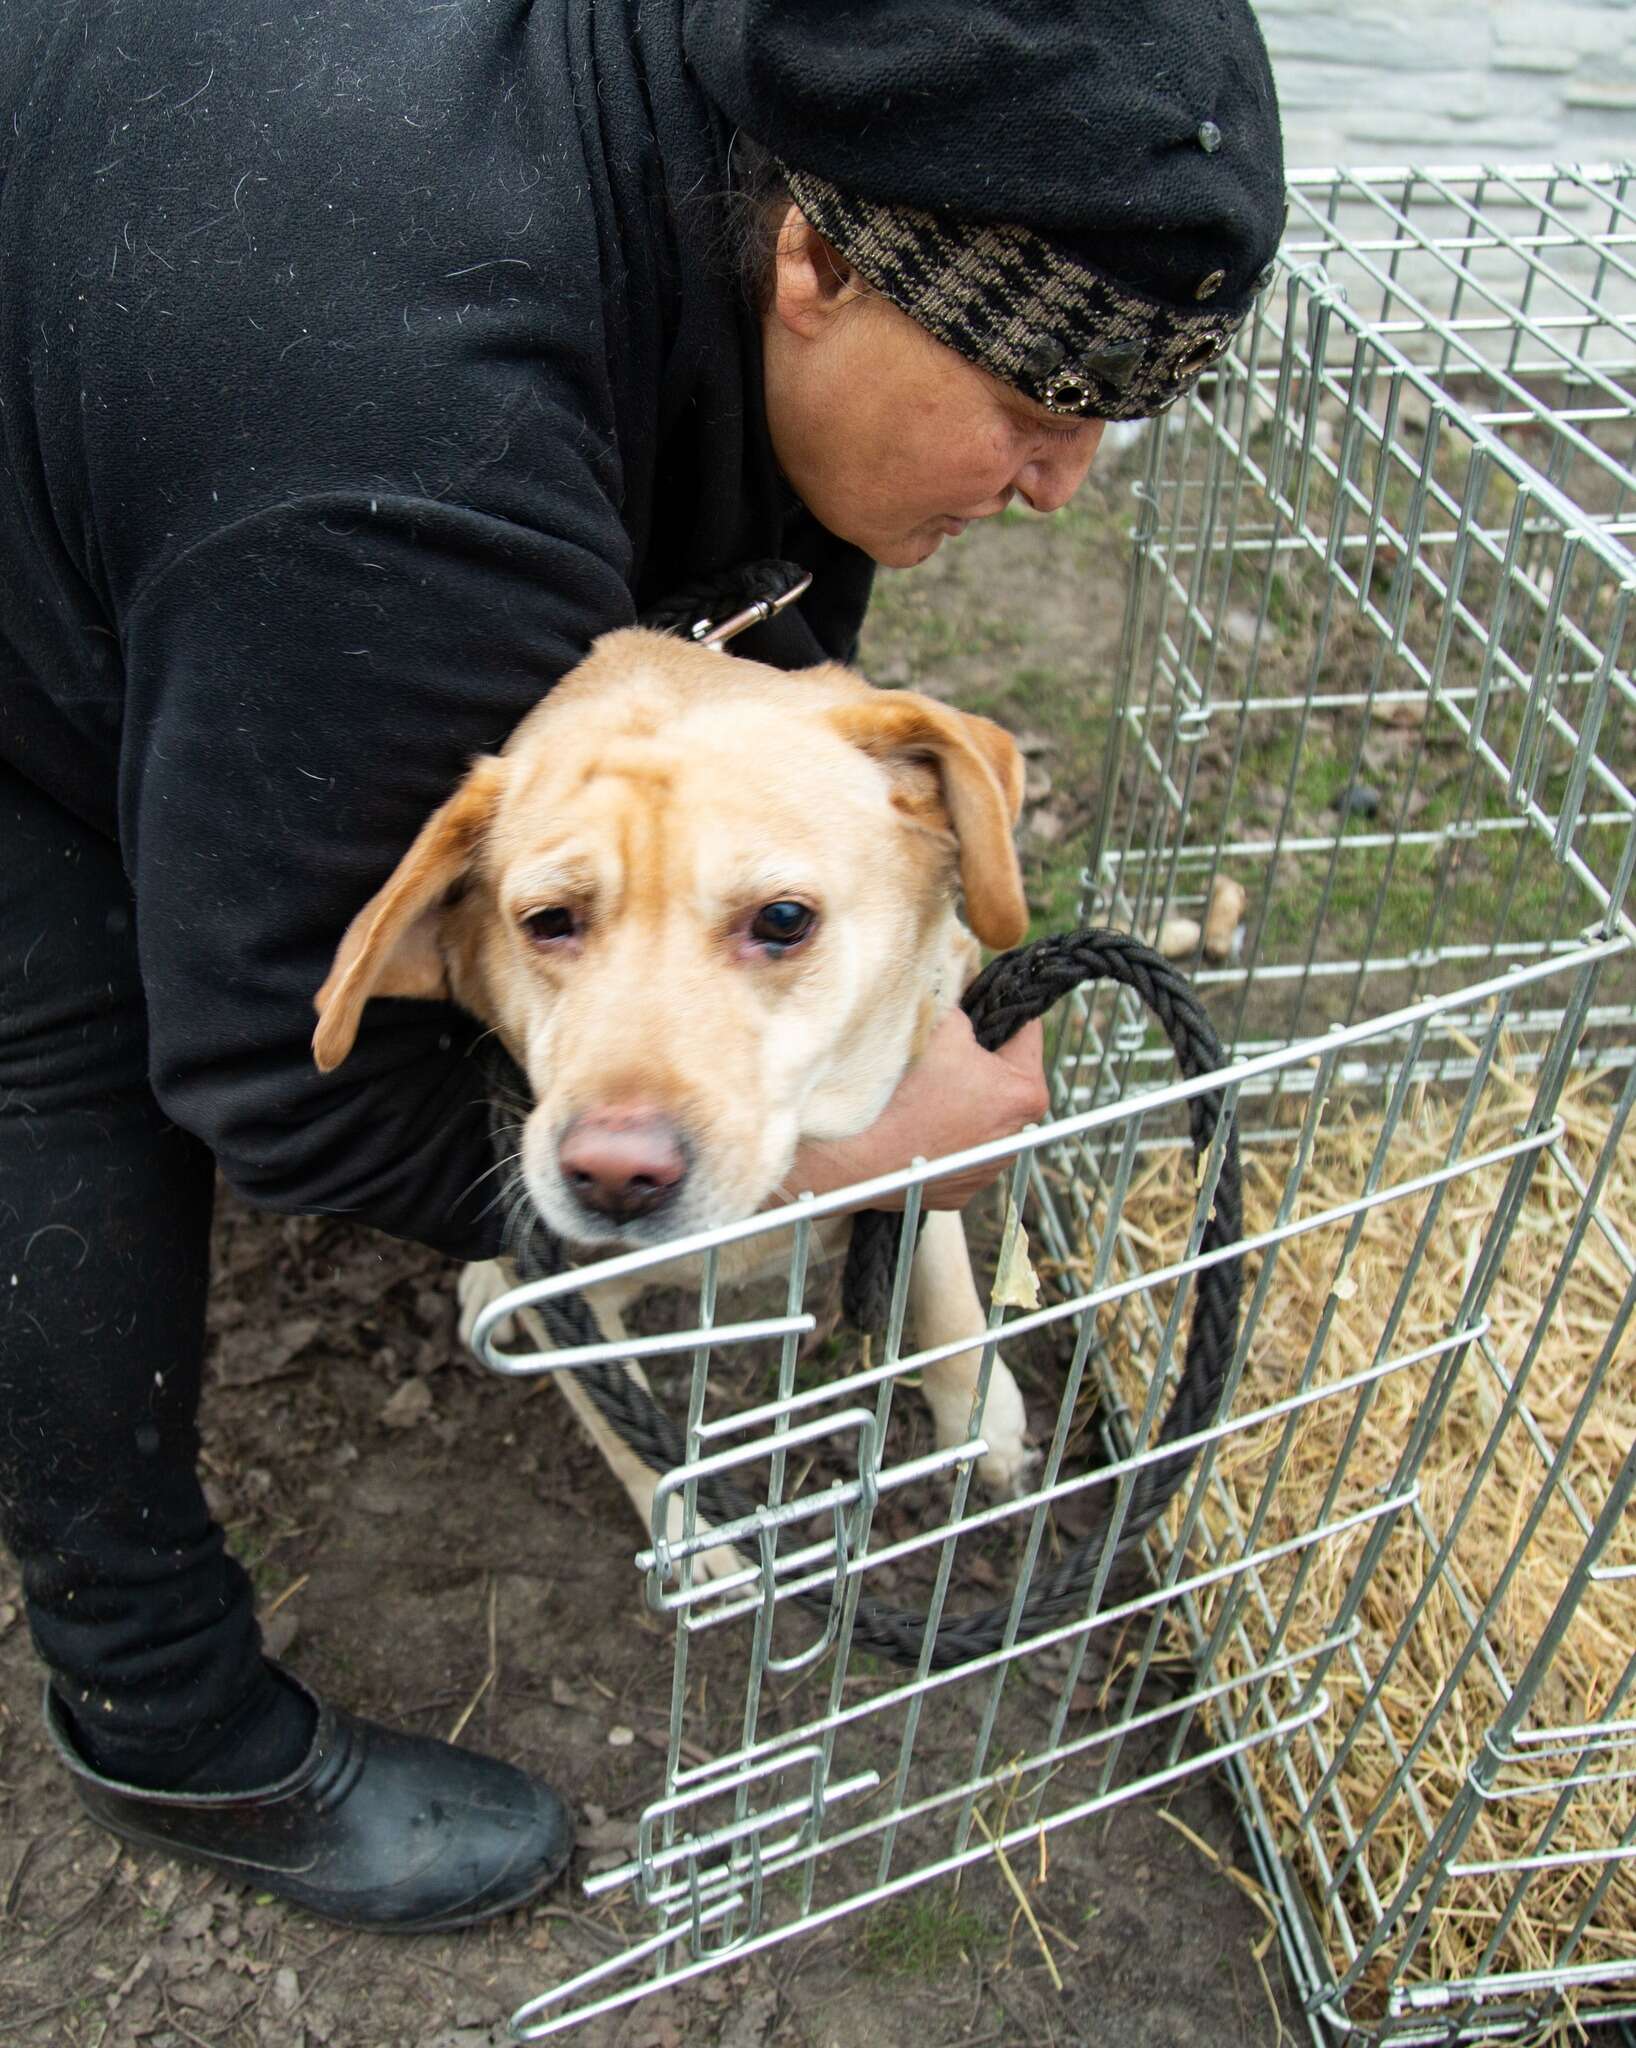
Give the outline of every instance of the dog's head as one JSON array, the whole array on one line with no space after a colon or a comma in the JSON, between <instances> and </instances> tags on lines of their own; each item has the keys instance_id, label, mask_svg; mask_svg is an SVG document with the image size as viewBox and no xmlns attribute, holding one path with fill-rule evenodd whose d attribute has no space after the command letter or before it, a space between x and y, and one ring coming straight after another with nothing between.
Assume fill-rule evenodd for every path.
<instances>
[{"instance_id":1,"label":"dog's head","mask_svg":"<svg viewBox=\"0 0 1636 2048\"><path fill-rule=\"evenodd\" d=\"M577 1243L651 1243L751 1214L776 1190L801 1139L854 1135L878 1116L936 1013L960 992L940 986L958 884L972 931L993 947L1015 944L1027 923L1012 835L1023 775L1016 747L999 726L908 693L878 691L837 666L788 674L639 629L611 633L521 724L499 756L480 758L347 931L319 996L314 1058L327 1072L349 1053L371 995L452 998L493 1027L527 1076L535 1099L521 1145L526 1185L549 1226Z\"/></svg>"}]
</instances>

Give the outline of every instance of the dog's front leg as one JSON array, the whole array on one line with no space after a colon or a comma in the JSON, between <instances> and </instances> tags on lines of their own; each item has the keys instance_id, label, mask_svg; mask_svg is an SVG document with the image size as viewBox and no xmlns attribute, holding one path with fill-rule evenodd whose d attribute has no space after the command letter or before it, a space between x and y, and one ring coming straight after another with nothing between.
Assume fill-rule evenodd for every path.
<instances>
[{"instance_id":1,"label":"dog's front leg","mask_svg":"<svg viewBox=\"0 0 1636 2048\"><path fill-rule=\"evenodd\" d=\"M658 1475L619 1437L570 1368L554 1375L559 1390L627 1493L644 1528L650 1534ZM479 1311L517 1282L509 1262L499 1260L468 1265L460 1277L461 1335L468 1344ZM625 1296L592 1286L583 1295L605 1340L616 1343L628 1335L620 1312ZM715 1578L743 1568L743 1559L728 1545L694 1555L693 1570L700 1578ZM553 1348L550 1336L536 1311L524 1307L514 1320L522 1326L529 1341L544 1353ZM672 1542L680 1541L683 1533L682 1500L673 1495L667 1507L667 1534ZM625 1371L644 1392L650 1391L646 1374L634 1360L626 1360ZM700 1516L696 1527L705 1532L711 1525Z\"/></svg>"},{"instance_id":2,"label":"dog's front leg","mask_svg":"<svg viewBox=\"0 0 1636 2048\"><path fill-rule=\"evenodd\" d=\"M932 1413L938 1448L951 1448L978 1430L991 1448L978 1464L978 1475L993 1492L1014 1496L1024 1493L1039 1459L1025 1442L1026 1414L1016 1382L1001 1357L994 1357L982 1414L972 1421L987 1321L976 1288L962 1222L958 1212L933 1210L926 1214L912 1265L909 1296L918 1345L924 1349L963 1339L976 1341L977 1348L956 1353L924 1369L921 1387Z\"/></svg>"}]
</instances>

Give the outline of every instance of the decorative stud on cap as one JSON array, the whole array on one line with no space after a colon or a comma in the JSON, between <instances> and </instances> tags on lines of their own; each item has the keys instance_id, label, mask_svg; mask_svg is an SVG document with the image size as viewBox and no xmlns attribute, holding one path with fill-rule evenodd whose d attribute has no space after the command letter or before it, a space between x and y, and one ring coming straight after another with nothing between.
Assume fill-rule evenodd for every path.
<instances>
[{"instance_id":1,"label":"decorative stud on cap","mask_svg":"<svg viewBox=\"0 0 1636 2048\"><path fill-rule=\"evenodd\" d=\"M1040 380L1046 379L1061 366L1066 352L1061 342L1050 336L1041 336L1030 345L1025 355L1023 367L1030 376Z\"/></svg>"}]
</instances>

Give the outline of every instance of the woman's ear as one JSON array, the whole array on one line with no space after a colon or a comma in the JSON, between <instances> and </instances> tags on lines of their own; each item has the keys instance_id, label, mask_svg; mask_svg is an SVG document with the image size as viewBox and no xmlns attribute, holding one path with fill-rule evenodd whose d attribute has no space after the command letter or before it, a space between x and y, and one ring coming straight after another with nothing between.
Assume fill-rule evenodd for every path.
<instances>
[{"instance_id":1,"label":"woman's ear","mask_svg":"<svg viewBox=\"0 0 1636 2048\"><path fill-rule=\"evenodd\" d=\"M474 867L481 853L509 768L501 757L479 757L457 791L428 820L386 884L350 923L314 1004L321 1018L312 1040L315 1063L325 1073L339 1065L353 1049L364 1005L376 994L441 999L450 992L439 939L442 913L449 892Z\"/></svg>"},{"instance_id":2,"label":"woman's ear","mask_svg":"<svg viewBox=\"0 0 1636 2048\"><path fill-rule=\"evenodd\" d=\"M771 308L776 317L793 333L808 340L818 337L835 314L864 294L865 282L851 264L806 218L799 207L791 201L777 235Z\"/></svg>"}]
</instances>

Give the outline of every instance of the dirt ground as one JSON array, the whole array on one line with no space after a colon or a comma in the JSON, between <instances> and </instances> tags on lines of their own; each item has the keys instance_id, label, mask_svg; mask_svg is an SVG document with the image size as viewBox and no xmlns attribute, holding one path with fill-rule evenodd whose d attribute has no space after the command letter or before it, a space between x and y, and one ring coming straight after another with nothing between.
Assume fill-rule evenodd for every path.
<instances>
[{"instance_id":1,"label":"dirt ground","mask_svg":"<svg viewBox=\"0 0 1636 2048\"><path fill-rule=\"evenodd\" d=\"M451 1271L440 1259L337 1222L260 1217L227 1196L221 1203L205 1457L215 1502L261 1591L281 1653L322 1693L400 1726L446 1735L548 1774L572 1795L590 1845L550 1902L460 1937L396 1940L345 1933L164 1859L132 1857L84 1821L39 1732L38 1672L16 1613L15 1580L0 1585L0 2039L10 2048L315 2048L487 2048L515 2004L601 1960L639 1919L580 1898L578 1883L659 1789L670 1686L667 1628L643 1609L629 1506L553 1391L495 1380L465 1363L453 1327ZM1053 1838L1050 1881L1038 1898L1064 1988L1059 1994L996 1873L966 1879L957 1906L891 1908L871 1937L852 1919L579 2030L586 2047L893 2048L893 2044L1098 2043L1100 2048L1259 2048L1299 2037L1274 1948L1259 1967L1252 1952L1265 1928L1254 1907L1147 1803ZM1194 1785L1170 1809L1229 1859L1244 1861L1223 1793ZM724 1688L723 1739L736 1727Z\"/></svg>"},{"instance_id":2,"label":"dirt ground","mask_svg":"<svg viewBox=\"0 0 1636 2048\"><path fill-rule=\"evenodd\" d=\"M393 1724L448 1736L550 1775L575 1800L586 1842L569 1881L546 1904L458 1937L397 1941L342 1932L165 1859L131 1857L83 1820L39 1730L39 1680L8 1569L0 1566L0 2041L8 2048L475 2048L505 2040L505 2015L520 2001L589 1968L646 1925L631 1911L586 1900L580 1880L627 1844L636 1814L660 1789L670 1687L669 1627L644 1611L627 1503L552 1391L483 1376L462 1357L447 1263L335 1221L265 1218L224 1196L219 1210L205 1458L214 1503L259 1587L274 1647L321 1693ZM1143 1799L1053 1838L1050 1881L1037 1896L1061 1990L995 1867L879 1914L846 1920L580 2029L586 2048L727 2048L1096 2043L1101 2048L1269 2048L1306 2037L1260 1912L1196 1844ZM888 582L865 652L873 672L989 711L1028 733L1034 766L1025 837L1035 898L1048 922L1062 918L1096 797L1095 768L1119 626L1119 558L1128 479L1113 466L1083 507L1048 526L1009 519L969 536L922 573ZM1249 1867L1223 1788L1195 1781L1163 1803L1227 1864ZM971 1708L956 1706L946 1734L969 1737ZM721 1691L722 1744L737 1732L730 1695Z\"/></svg>"}]
</instances>

